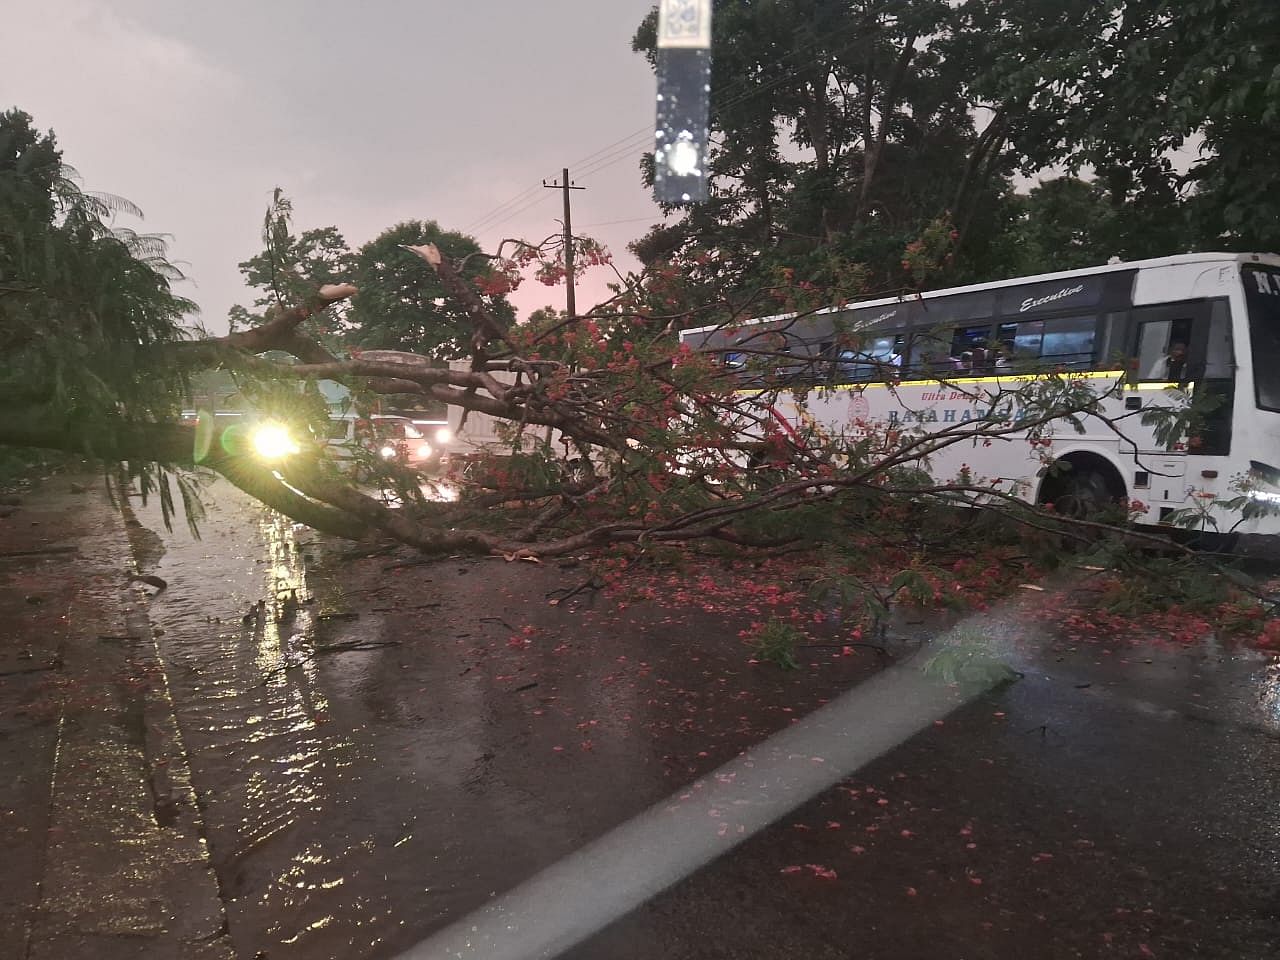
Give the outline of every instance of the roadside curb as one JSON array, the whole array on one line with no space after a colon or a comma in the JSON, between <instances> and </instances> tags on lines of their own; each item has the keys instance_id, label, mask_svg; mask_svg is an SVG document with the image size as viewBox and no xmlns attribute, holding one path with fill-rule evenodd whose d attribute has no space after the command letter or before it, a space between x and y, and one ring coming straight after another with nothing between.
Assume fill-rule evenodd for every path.
<instances>
[{"instance_id":1,"label":"roadside curb","mask_svg":"<svg viewBox=\"0 0 1280 960\"><path fill-rule=\"evenodd\" d=\"M223 906L203 835L204 830L154 634L141 593L148 588L131 586L126 580L135 552L126 531L129 512L111 504L99 487L68 502L65 508L88 514L87 534L81 537L62 653L63 692L51 793L46 861L29 943L28 960L52 960L73 956L219 960L234 960ZM48 492L40 500L61 500L65 495Z\"/></svg>"}]
</instances>

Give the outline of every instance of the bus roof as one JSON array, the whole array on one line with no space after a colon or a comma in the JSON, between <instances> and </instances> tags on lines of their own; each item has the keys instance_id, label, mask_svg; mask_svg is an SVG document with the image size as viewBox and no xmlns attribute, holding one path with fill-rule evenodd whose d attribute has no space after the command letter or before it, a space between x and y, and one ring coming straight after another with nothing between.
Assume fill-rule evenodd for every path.
<instances>
[{"instance_id":1,"label":"bus roof","mask_svg":"<svg viewBox=\"0 0 1280 960\"><path fill-rule=\"evenodd\" d=\"M1016 277L1007 279L927 291L919 293L848 302L840 306L825 307L812 312L813 316L843 312L853 308L864 309L903 303L920 299L927 300L946 296L1020 286L1037 282L1058 281L1128 270L1139 270L1209 262L1257 262L1280 267L1280 255L1260 253L1204 252L1133 261L1117 262L1072 270ZM738 324L753 324L784 320L797 316L794 312L746 319ZM723 328L726 324L721 322L680 331L681 335L710 332Z\"/></svg>"}]
</instances>

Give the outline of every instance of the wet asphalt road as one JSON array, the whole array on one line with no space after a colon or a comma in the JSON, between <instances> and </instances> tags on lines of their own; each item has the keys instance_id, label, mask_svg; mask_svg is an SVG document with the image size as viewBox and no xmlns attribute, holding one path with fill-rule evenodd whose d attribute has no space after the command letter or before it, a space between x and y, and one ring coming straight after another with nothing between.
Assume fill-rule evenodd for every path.
<instances>
[{"instance_id":1,"label":"wet asphalt road","mask_svg":"<svg viewBox=\"0 0 1280 960\"><path fill-rule=\"evenodd\" d=\"M408 566L384 556L339 563L320 544L298 544L292 527L219 488L201 541L167 533L152 570L171 584L150 609L202 812L234 946L243 958L391 957L670 795L695 792L700 777L876 672L883 662L869 649L845 657L815 650L795 674L752 663L736 633L752 616L653 601L622 607L594 590L550 606L547 593L583 583L584 570L476 558ZM807 803L570 951L572 958L1271 957L1280 939L1280 680L1270 663L1205 647L1124 649L1054 643L1012 608L971 623L1028 675L949 717ZM709 847L733 832L732 812L707 818ZM617 862L616 871L645 869L640 851Z\"/></svg>"}]
</instances>

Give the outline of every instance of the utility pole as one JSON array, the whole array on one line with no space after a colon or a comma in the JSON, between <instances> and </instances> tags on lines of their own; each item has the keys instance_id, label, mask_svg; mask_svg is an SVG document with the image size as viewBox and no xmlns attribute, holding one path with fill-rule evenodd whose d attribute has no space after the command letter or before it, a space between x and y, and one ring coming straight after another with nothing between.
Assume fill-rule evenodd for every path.
<instances>
[{"instance_id":1,"label":"utility pole","mask_svg":"<svg viewBox=\"0 0 1280 960\"><path fill-rule=\"evenodd\" d=\"M574 185L570 182L568 168L563 168L561 183L548 183L543 179L543 187L563 190L563 205L564 253L566 276L566 294L567 312L570 317L576 316L575 290L573 259L573 238L571 224L570 190L583 190L587 188Z\"/></svg>"}]
</instances>

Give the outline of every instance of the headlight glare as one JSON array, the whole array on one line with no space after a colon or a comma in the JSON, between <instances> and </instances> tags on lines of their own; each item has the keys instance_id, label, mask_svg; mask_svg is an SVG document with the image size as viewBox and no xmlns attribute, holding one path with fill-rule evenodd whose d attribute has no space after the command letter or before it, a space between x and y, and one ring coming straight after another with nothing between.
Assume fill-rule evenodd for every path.
<instances>
[{"instance_id":1,"label":"headlight glare","mask_svg":"<svg viewBox=\"0 0 1280 960\"><path fill-rule=\"evenodd\" d=\"M254 427L250 435L251 447L256 456L265 461L275 461L297 453L301 450L284 425L273 421L266 421Z\"/></svg>"}]
</instances>

